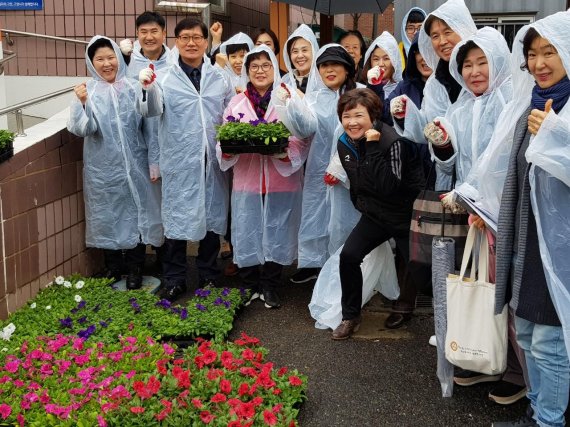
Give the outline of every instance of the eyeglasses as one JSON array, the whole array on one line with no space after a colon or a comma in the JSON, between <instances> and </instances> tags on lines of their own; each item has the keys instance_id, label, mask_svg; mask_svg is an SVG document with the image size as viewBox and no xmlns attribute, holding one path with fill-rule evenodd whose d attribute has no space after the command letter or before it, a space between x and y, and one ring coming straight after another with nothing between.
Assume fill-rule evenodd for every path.
<instances>
[{"instance_id":1,"label":"eyeglasses","mask_svg":"<svg viewBox=\"0 0 570 427\"><path fill-rule=\"evenodd\" d=\"M186 35L182 35L176 38L186 45L191 39L195 44L199 44L206 38L200 35L191 35L193 36Z\"/></svg>"},{"instance_id":2,"label":"eyeglasses","mask_svg":"<svg viewBox=\"0 0 570 427\"><path fill-rule=\"evenodd\" d=\"M414 34L420 30L422 26L421 22L420 24L414 25L409 25L405 27L406 33L413 34Z\"/></svg>"},{"instance_id":3,"label":"eyeglasses","mask_svg":"<svg viewBox=\"0 0 570 427\"><path fill-rule=\"evenodd\" d=\"M249 70L255 73L256 71L257 73L260 69L264 72L266 72L270 70L273 66L271 63L265 63L260 65L256 64L253 64L249 66Z\"/></svg>"}]
</instances>

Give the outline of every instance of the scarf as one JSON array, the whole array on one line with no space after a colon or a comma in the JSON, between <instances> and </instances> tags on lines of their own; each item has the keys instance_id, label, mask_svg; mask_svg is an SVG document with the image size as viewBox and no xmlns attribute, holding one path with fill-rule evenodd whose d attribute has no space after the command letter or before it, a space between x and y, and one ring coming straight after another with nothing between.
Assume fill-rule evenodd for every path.
<instances>
[{"instance_id":1,"label":"scarf","mask_svg":"<svg viewBox=\"0 0 570 427\"><path fill-rule=\"evenodd\" d=\"M564 107L570 96L570 81L566 75L561 81L550 87L545 89L541 89L538 84L534 86L532 93L531 104L532 108L535 108L544 111L546 101L549 99L553 100L552 108L557 114Z\"/></svg>"},{"instance_id":2,"label":"scarf","mask_svg":"<svg viewBox=\"0 0 570 427\"><path fill-rule=\"evenodd\" d=\"M247 89L245 92L245 96L250 100L258 118L259 119L263 119L266 113L271 97L272 87L269 88L266 93L262 97L259 93L255 88L251 82L247 82Z\"/></svg>"}]
</instances>

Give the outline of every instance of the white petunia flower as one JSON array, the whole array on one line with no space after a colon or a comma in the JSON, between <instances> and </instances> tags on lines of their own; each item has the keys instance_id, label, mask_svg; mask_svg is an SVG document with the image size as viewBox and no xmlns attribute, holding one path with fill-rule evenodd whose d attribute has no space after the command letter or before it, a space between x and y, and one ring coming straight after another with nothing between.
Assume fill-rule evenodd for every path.
<instances>
[{"instance_id":1,"label":"white petunia flower","mask_svg":"<svg viewBox=\"0 0 570 427\"><path fill-rule=\"evenodd\" d=\"M82 297L79 295L75 295L75 298L74 296L75 301L79 303L80 301L81 303Z\"/></svg>"},{"instance_id":2,"label":"white petunia flower","mask_svg":"<svg viewBox=\"0 0 570 427\"><path fill-rule=\"evenodd\" d=\"M63 276L57 276L55 279L55 283L59 285L60 285L64 284L65 280Z\"/></svg>"},{"instance_id":3,"label":"white petunia flower","mask_svg":"<svg viewBox=\"0 0 570 427\"><path fill-rule=\"evenodd\" d=\"M63 285L64 285L65 288L71 288L72 286L71 282L67 281L65 281Z\"/></svg>"},{"instance_id":4,"label":"white petunia flower","mask_svg":"<svg viewBox=\"0 0 570 427\"><path fill-rule=\"evenodd\" d=\"M30 307L30 308L35 309L37 305L35 302L31 304Z\"/></svg>"},{"instance_id":5,"label":"white petunia flower","mask_svg":"<svg viewBox=\"0 0 570 427\"><path fill-rule=\"evenodd\" d=\"M50 310L52 307L53 306L49 305L45 307L46 310Z\"/></svg>"},{"instance_id":6,"label":"white petunia flower","mask_svg":"<svg viewBox=\"0 0 570 427\"><path fill-rule=\"evenodd\" d=\"M1 351L3 352L7 352L8 350L8 348L4 347L4 349L3 347Z\"/></svg>"},{"instance_id":7,"label":"white petunia flower","mask_svg":"<svg viewBox=\"0 0 570 427\"><path fill-rule=\"evenodd\" d=\"M75 284L75 288L78 289L80 289L84 287L85 284L84 281L79 281Z\"/></svg>"},{"instance_id":8,"label":"white petunia flower","mask_svg":"<svg viewBox=\"0 0 570 427\"><path fill-rule=\"evenodd\" d=\"M12 323L10 323L10 324L3 328L3 329L0 333L0 338L2 338L4 340L10 340L10 339L16 328L14 324Z\"/></svg>"}]
</instances>

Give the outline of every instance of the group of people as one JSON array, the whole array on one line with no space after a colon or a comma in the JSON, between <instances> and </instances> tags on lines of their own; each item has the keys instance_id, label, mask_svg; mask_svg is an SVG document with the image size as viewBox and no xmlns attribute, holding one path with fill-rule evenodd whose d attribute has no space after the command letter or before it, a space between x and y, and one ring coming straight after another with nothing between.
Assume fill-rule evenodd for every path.
<instances>
[{"instance_id":1,"label":"group of people","mask_svg":"<svg viewBox=\"0 0 570 427\"><path fill-rule=\"evenodd\" d=\"M174 28L175 46L167 47L165 18L154 12L144 12L136 21L137 41L122 40L119 44L104 36L92 37L85 54L91 80L76 87L68 127L71 132L84 138L84 187L87 246L103 249L110 277L120 278L124 262L128 271L127 289L140 289L146 244L156 247L161 263L164 298L175 300L187 290L186 241L200 242L196 259L200 286L215 285L220 273L217 261L221 236L227 236L233 247L233 259L245 287L268 308L279 308L283 266L298 264L290 282L303 283L316 279L326 263L336 259L339 319L331 335L334 340L348 339L360 327L366 262L383 271L396 270L400 290L385 326L396 329L411 319L419 282L427 275L410 262L410 225L414 200L425 187L447 192L443 204L455 212L462 209L457 193L466 194L498 219L496 238L496 313L509 303L511 330L507 371L492 398L500 403L510 403L527 394L531 405L519 421L494 425L563 426L570 385L568 318L570 265L568 258L570 179L570 107L565 107L570 96L568 35L570 12L560 12L523 27L516 36L511 51L501 33L487 26L478 30L463 0L450 0L429 14L415 7L404 16L401 44L386 31L367 46L359 31L349 31L336 42L319 47L312 29L301 24L283 44L284 71L278 65L280 42L271 30L261 29L250 36L239 32L221 44L222 26L217 22L209 29L197 18L183 18ZM282 121L291 133L286 152L274 155L225 153L216 139L217 127L236 118L242 122ZM462 370L454 378L460 386L500 379ZM373 252L389 253L382 264L374 264ZM485 229L482 219L473 214L470 221ZM208 52L208 32L213 37L212 50Z\"/></svg>"}]
</instances>

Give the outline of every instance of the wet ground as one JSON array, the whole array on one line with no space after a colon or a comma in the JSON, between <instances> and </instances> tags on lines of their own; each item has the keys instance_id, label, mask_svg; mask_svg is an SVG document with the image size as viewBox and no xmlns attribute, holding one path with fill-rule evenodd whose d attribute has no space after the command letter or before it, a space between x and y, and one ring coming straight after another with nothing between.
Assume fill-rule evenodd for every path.
<instances>
[{"instance_id":1,"label":"wet ground","mask_svg":"<svg viewBox=\"0 0 570 427\"><path fill-rule=\"evenodd\" d=\"M270 359L279 365L298 369L309 377L308 399L301 408L299 424L306 427L413 426L490 426L493 421L503 421L517 418L524 413L527 403L526 398L510 406L499 406L486 397L494 384L487 383L466 387L455 386L453 398L442 398L440 386L436 376L436 349L427 343L433 331L433 317L429 310L422 310L404 327L395 331L385 331L383 321L387 314L387 307L379 297L375 297L364 309L362 328L354 339L339 342L331 340L329 331L316 329L307 307L311 297L313 284L293 285L286 280L295 270L290 268L284 271L281 295L283 306L279 309L266 309L261 301L257 300L239 314L230 337L234 339L243 331L260 339L263 345L270 350ZM220 285L239 286L240 282L238 276L221 279ZM196 273L190 257L189 283L196 283Z\"/></svg>"}]
</instances>

